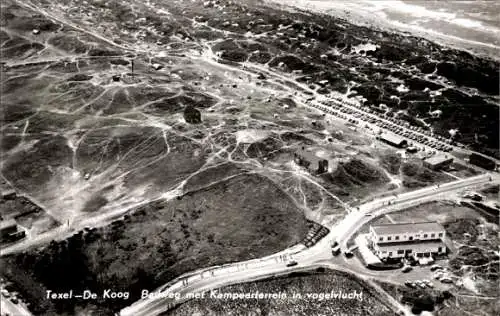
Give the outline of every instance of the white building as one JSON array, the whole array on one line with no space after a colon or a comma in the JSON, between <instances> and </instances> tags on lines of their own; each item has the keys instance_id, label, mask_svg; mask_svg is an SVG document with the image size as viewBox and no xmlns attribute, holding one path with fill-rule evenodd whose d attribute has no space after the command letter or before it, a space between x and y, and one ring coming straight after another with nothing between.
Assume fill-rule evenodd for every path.
<instances>
[{"instance_id":1,"label":"white building","mask_svg":"<svg viewBox=\"0 0 500 316\"><path fill-rule=\"evenodd\" d=\"M443 241L445 237L445 230L441 225L436 222L421 222L419 223L408 223L388 224L371 226L369 235L370 245L376 255L380 258L401 258L411 256L416 258L429 257L434 254L446 254L446 246Z\"/></svg>"}]
</instances>

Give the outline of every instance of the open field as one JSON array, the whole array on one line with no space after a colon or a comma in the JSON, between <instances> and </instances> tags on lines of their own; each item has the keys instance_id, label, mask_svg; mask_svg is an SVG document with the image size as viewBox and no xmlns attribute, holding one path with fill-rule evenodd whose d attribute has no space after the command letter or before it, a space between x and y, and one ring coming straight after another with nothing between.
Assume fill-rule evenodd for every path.
<instances>
[{"instance_id":1,"label":"open field","mask_svg":"<svg viewBox=\"0 0 500 316\"><path fill-rule=\"evenodd\" d=\"M301 316L325 315L340 315L344 314L353 315L367 315L388 316L394 314L378 297L368 285L350 275L337 272L318 272L314 273L299 273L267 280L226 287L219 289L218 293L253 293L257 291L263 293L284 293L287 297L259 299L234 299L210 298L210 292L206 293L206 297L189 301L171 311L164 313L164 316L183 315L280 315ZM354 292L361 295L360 299L334 298L308 298L307 294L331 294L332 292L346 295ZM293 297L294 294L301 294L301 297Z\"/></svg>"},{"instance_id":2,"label":"open field","mask_svg":"<svg viewBox=\"0 0 500 316\"><path fill-rule=\"evenodd\" d=\"M26 297L39 303L32 305L37 315L53 315L56 311L71 314L80 308L94 309L87 301L48 302L43 299L44 293L41 289L47 288L57 291L72 289L76 292L88 289L98 292L108 288L118 291L130 291L130 299L125 301L105 300L94 302L104 314L125 306L136 300L142 289L153 289L183 273L199 268L235 261L261 257L301 242L308 228L304 215L278 187L267 179L254 175L243 175L188 194L171 201L157 201L139 208L124 220L100 229L81 232L65 241L51 243L49 247L2 259L3 274L19 286L19 291Z\"/></svg>"}]
</instances>

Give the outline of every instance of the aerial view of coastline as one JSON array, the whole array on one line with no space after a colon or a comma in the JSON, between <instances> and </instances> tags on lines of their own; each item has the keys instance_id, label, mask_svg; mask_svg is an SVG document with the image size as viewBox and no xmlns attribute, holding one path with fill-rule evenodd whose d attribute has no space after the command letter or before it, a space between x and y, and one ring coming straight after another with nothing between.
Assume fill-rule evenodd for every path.
<instances>
[{"instance_id":1,"label":"aerial view of coastline","mask_svg":"<svg viewBox=\"0 0 500 316\"><path fill-rule=\"evenodd\" d=\"M268 1L321 13L331 14L332 16L344 18L355 24L381 28L423 37L450 46L470 51L496 59L500 58L500 4L495 1L448 1L426 0L340 0L336 1L320 0L292 0L288 1L268 0Z\"/></svg>"},{"instance_id":2,"label":"aerial view of coastline","mask_svg":"<svg viewBox=\"0 0 500 316\"><path fill-rule=\"evenodd\" d=\"M344 315L409 316L499 315L500 147L499 130L500 4L493 1L327 0L145 0L3 0L0 17L0 316L107 316Z\"/></svg>"}]
</instances>

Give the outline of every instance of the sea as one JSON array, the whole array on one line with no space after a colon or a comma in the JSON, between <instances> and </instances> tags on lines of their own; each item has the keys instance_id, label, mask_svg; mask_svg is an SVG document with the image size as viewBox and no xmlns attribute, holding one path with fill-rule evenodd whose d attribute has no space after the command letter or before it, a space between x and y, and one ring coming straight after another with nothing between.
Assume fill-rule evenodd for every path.
<instances>
[{"instance_id":1,"label":"sea","mask_svg":"<svg viewBox=\"0 0 500 316\"><path fill-rule=\"evenodd\" d=\"M284 5L328 14L346 19L355 24L381 28L407 33L413 35L420 36L441 44L469 51L476 54L485 55L500 61L500 1L464 1L428 0L266 0Z\"/></svg>"}]
</instances>

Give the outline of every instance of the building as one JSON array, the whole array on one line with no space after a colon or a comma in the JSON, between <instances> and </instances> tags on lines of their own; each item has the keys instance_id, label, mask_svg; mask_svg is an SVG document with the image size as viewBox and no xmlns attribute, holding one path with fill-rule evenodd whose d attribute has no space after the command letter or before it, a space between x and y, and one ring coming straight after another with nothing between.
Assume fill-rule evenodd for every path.
<instances>
[{"instance_id":1,"label":"building","mask_svg":"<svg viewBox=\"0 0 500 316\"><path fill-rule=\"evenodd\" d=\"M3 200L12 200L16 199L17 195L15 191L12 189L7 189L9 190L2 191L1 195Z\"/></svg>"},{"instance_id":2,"label":"building","mask_svg":"<svg viewBox=\"0 0 500 316\"><path fill-rule=\"evenodd\" d=\"M6 220L2 220L0 223L0 240L2 241L7 240L10 236L11 235L17 233L17 224L14 218Z\"/></svg>"},{"instance_id":3,"label":"building","mask_svg":"<svg viewBox=\"0 0 500 316\"><path fill-rule=\"evenodd\" d=\"M16 222L15 219L12 218L7 220L2 220L0 223L0 242L13 242L23 238L26 236L26 232L23 228L19 229L19 227Z\"/></svg>"},{"instance_id":4,"label":"building","mask_svg":"<svg viewBox=\"0 0 500 316\"><path fill-rule=\"evenodd\" d=\"M317 157L312 151L305 150L302 146L294 155L294 162L300 166L307 168L309 172L318 174L328 172L328 160Z\"/></svg>"},{"instance_id":5,"label":"building","mask_svg":"<svg viewBox=\"0 0 500 316\"><path fill-rule=\"evenodd\" d=\"M441 225L436 222L422 222L418 223L408 223L388 224L371 226L369 235L370 245L376 255L380 258L400 258L412 256L416 258L428 257L438 254L446 254L446 246L443 241L445 237L445 230Z\"/></svg>"},{"instance_id":6,"label":"building","mask_svg":"<svg viewBox=\"0 0 500 316\"><path fill-rule=\"evenodd\" d=\"M390 133L383 133L376 138L394 147L402 148L406 147L408 144L407 140L397 135Z\"/></svg>"},{"instance_id":7,"label":"building","mask_svg":"<svg viewBox=\"0 0 500 316\"><path fill-rule=\"evenodd\" d=\"M448 167L453 163L453 159L451 156L445 155L437 155L432 157L431 157L424 160L424 166L432 170L440 170Z\"/></svg>"},{"instance_id":8,"label":"building","mask_svg":"<svg viewBox=\"0 0 500 316\"><path fill-rule=\"evenodd\" d=\"M477 153L472 153L469 157L469 161L470 163L478 166L488 170L494 170L496 167L496 162L488 157L485 156Z\"/></svg>"}]
</instances>

